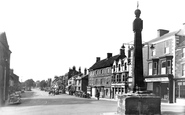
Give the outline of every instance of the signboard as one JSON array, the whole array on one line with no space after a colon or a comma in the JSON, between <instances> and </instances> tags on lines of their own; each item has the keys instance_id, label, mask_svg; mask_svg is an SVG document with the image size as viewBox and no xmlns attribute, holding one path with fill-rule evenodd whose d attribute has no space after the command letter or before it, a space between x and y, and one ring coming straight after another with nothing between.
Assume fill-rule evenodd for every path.
<instances>
[{"instance_id":1,"label":"signboard","mask_svg":"<svg viewBox=\"0 0 185 115\"><path fill-rule=\"evenodd\" d=\"M165 81L169 81L168 77L162 77L158 78L145 78L145 81L148 82L155 82L160 81L158 82Z\"/></svg>"}]
</instances>

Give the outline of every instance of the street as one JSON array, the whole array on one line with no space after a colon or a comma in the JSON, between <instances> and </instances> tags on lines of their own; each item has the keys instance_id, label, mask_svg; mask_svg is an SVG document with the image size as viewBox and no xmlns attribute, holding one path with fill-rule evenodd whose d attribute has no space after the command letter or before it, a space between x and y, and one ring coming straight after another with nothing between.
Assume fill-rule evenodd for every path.
<instances>
[{"instance_id":1,"label":"street","mask_svg":"<svg viewBox=\"0 0 185 115\"><path fill-rule=\"evenodd\" d=\"M49 94L47 93L49 92L41 91L38 89L32 89L32 91L27 91L24 93L23 94L22 98L22 102L21 104L13 105L9 105L6 107L0 108L0 115L53 115L98 115L102 113L111 112L115 112L117 108L117 102L113 101L111 101L99 100L82 98L64 94L52 96L47 95Z\"/></svg>"},{"instance_id":2,"label":"street","mask_svg":"<svg viewBox=\"0 0 185 115\"><path fill-rule=\"evenodd\" d=\"M5 107L0 108L0 115L48 115L52 115L50 114L57 115L99 115L103 113L115 113L117 109L117 103L116 101L112 101L100 99L99 101L95 99L90 99L77 97L65 94L56 95L54 96L50 95L49 97L48 92L42 91L38 89L32 89L32 91L26 91L26 92L22 94L22 102L21 104L9 105ZM185 107L181 105L177 105L173 104L171 105L162 103L161 105L162 115L184 115L184 109Z\"/></svg>"}]
</instances>

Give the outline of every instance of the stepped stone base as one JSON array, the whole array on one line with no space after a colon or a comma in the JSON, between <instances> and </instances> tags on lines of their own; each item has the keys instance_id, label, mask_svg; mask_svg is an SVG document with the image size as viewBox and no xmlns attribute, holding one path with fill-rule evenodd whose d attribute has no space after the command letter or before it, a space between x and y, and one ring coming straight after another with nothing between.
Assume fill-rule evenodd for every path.
<instances>
[{"instance_id":1,"label":"stepped stone base","mask_svg":"<svg viewBox=\"0 0 185 115\"><path fill-rule=\"evenodd\" d=\"M118 95L118 103L117 114L120 115L161 115L161 98L157 96L144 94L133 94L131 95Z\"/></svg>"}]
</instances>

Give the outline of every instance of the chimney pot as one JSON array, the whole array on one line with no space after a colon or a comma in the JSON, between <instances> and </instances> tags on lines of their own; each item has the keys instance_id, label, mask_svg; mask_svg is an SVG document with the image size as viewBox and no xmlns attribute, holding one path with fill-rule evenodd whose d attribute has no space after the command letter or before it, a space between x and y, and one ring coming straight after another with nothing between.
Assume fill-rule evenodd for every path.
<instances>
[{"instance_id":1,"label":"chimney pot","mask_svg":"<svg viewBox=\"0 0 185 115\"><path fill-rule=\"evenodd\" d=\"M96 57L96 62L99 62L100 61L100 57Z\"/></svg>"}]
</instances>

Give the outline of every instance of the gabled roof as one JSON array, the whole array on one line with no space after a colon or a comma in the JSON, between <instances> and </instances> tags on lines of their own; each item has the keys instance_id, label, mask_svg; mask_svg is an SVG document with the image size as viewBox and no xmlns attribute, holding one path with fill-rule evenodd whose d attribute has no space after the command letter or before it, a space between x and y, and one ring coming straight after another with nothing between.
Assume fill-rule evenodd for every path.
<instances>
[{"instance_id":1,"label":"gabled roof","mask_svg":"<svg viewBox=\"0 0 185 115\"><path fill-rule=\"evenodd\" d=\"M88 74L85 75L84 76L83 74L82 79L87 78L88 78Z\"/></svg>"},{"instance_id":2,"label":"gabled roof","mask_svg":"<svg viewBox=\"0 0 185 115\"><path fill-rule=\"evenodd\" d=\"M107 59L107 58L99 61L94 64L94 65L89 68L91 70L103 68L107 67L111 67L113 64L114 60L115 60L119 59L120 55L116 55L112 57L111 57Z\"/></svg>"},{"instance_id":3,"label":"gabled roof","mask_svg":"<svg viewBox=\"0 0 185 115\"><path fill-rule=\"evenodd\" d=\"M183 30L180 29L180 30L172 32L165 34L164 35L153 39L147 42L147 43L156 42L156 41L164 39L171 36L180 35L182 36L183 35L182 32Z\"/></svg>"}]
</instances>

